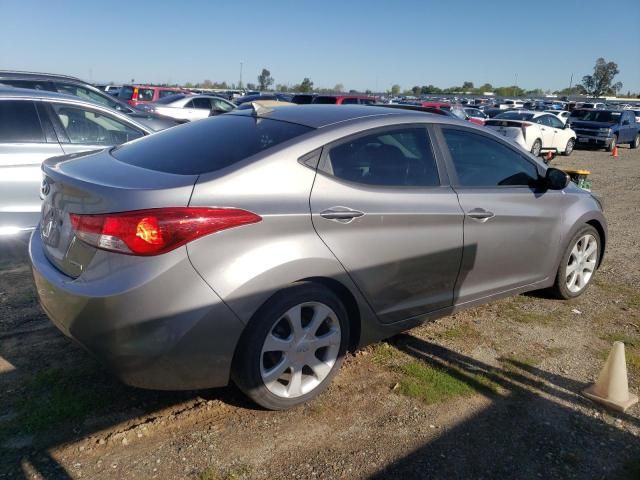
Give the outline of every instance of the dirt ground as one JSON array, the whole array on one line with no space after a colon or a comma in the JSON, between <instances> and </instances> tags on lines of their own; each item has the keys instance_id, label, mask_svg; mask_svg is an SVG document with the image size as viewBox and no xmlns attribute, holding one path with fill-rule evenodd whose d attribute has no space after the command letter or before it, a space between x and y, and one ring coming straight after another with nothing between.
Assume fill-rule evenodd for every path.
<instances>
[{"instance_id":1,"label":"dirt ground","mask_svg":"<svg viewBox=\"0 0 640 480\"><path fill-rule=\"evenodd\" d=\"M499 478L566 479L640 479L640 405L623 414L612 413L580 396L581 390L595 378L614 340L625 340L631 389L638 393L640 377L640 151L621 147L618 160L601 151L576 151L571 157L554 159L553 165L591 169L594 190L603 196L611 235L605 259L589 291L579 299L563 302L535 293L504 300L439 320L349 356L331 388L313 403L288 412L264 412L245 400L235 387L195 392L149 392L123 386L107 374L87 354L53 328L37 305L26 256L26 241L3 246L0 258L0 478L93 479L326 479Z\"/></svg>"}]
</instances>

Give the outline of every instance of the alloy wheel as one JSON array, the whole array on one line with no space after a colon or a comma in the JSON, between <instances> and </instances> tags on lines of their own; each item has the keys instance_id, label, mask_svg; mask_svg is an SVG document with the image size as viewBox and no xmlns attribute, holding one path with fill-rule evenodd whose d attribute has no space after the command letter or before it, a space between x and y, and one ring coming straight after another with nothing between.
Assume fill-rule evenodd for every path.
<instances>
[{"instance_id":1,"label":"alloy wheel","mask_svg":"<svg viewBox=\"0 0 640 480\"><path fill-rule=\"evenodd\" d=\"M566 269L566 285L568 290L573 293L578 293L586 287L590 280L596 267L598 252L598 243L595 237L590 234L586 234L578 239L574 245L570 253Z\"/></svg>"},{"instance_id":2,"label":"alloy wheel","mask_svg":"<svg viewBox=\"0 0 640 480\"><path fill-rule=\"evenodd\" d=\"M260 358L260 374L265 387L273 394L282 398L294 398L307 394L318 386L331 372L338 358L342 334L339 321L335 312L325 304L318 302L307 302L292 307L273 324L264 341Z\"/></svg>"}]
</instances>

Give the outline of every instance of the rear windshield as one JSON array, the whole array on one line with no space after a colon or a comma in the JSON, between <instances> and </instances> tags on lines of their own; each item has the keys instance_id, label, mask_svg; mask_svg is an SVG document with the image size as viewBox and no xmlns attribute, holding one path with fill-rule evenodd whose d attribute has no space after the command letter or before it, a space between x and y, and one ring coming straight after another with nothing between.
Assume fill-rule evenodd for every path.
<instances>
[{"instance_id":1,"label":"rear windshield","mask_svg":"<svg viewBox=\"0 0 640 480\"><path fill-rule=\"evenodd\" d=\"M112 155L121 162L153 170L175 174L194 175L216 171L298 136L313 130L309 127L291 123L242 115L225 114L165 130L135 142L112 149Z\"/></svg>"},{"instance_id":2,"label":"rear windshield","mask_svg":"<svg viewBox=\"0 0 640 480\"><path fill-rule=\"evenodd\" d=\"M320 96L313 99L312 103L317 104L335 104L337 103L337 99L336 97L324 96Z\"/></svg>"},{"instance_id":3,"label":"rear windshield","mask_svg":"<svg viewBox=\"0 0 640 480\"><path fill-rule=\"evenodd\" d=\"M583 121L589 121L611 123L618 123L622 112L615 112L599 110L592 110L590 111L586 111L585 114L580 116L579 119Z\"/></svg>"},{"instance_id":4,"label":"rear windshield","mask_svg":"<svg viewBox=\"0 0 640 480\"><path fill-rule=\"evenodd\" d=\"M180 93L173 90L160 90L158 95L160 99L175 95L176 93Z\"/></svg>"},{"instance_id":5,"label":"rear windshield","mask_svg":"<svg viewBox=\"0 0 640 480\"><path fill-rule=\"evenodd\" d=\"M132 97L134 89L130 86L125 86L121 87L118 93L118 98L122 98L126 100L130 100Z\"/></svg>"},{"instance_id":6,"label":"rear windshield","mask_svg":"<svg viewBox=\"0 0 640 480\"><path fill-rule=\"evenodd\" d=\"M532 119L534 115L533 113L511 112L506 112L497 115L493 118L498 119L521 120L527 121Z\"/></svg>"}]
</instances>

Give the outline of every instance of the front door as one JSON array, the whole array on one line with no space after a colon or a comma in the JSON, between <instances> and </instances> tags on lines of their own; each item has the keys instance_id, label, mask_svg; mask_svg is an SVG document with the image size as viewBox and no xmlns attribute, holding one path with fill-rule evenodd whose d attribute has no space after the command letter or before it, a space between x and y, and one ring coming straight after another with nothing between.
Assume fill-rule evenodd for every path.
<instances>
[{"instance_id":1,"label":"front door","mask_svg":"<svg viewBox=\"0 0 640 480\"><path fill-rule=\"evenodd\" d=\"M461 260L463 239L462 232L463 215L454 192L449 186L442 186L426 127L418 125L377 129L339 141L324 148L310 199L313 225L321 238L345 268L383 323L391 323L452 305L453 291Z\"/></svg>"},{"instance_id":2,"label":"front door","mask_svg":"<svg viewBox=\"0 0 640 480\"><path fill-rule=\"evenodd\" d=\"M457 303L462 303L519 287L544 281L555 273L557 253L563 248L560 244L563 195L561 191L551 191L541 192L534 186L541 171L534 161L516 149L490 136L460 128L447 127L442 129L443 140L448 147L450 174L462 208L465 213L464 226L464 257L456 288Z\"/></svg>"}]
</instances>

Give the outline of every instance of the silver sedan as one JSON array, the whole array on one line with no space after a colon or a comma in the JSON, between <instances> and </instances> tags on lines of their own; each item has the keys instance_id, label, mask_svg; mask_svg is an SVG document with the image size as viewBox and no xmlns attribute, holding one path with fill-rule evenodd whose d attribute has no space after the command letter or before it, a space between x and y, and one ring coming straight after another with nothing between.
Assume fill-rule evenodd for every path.
<instances>
[{"instance_id":1,"label":"silver sedan","mask_svg":"<svg viewBox=\"0 0 640 480\"><path fill-rule=\"evenodd\" d=\"M55 324L97 356L127 384L156 389L194 389L226 385L231 378L252 400L270 409L285 409L309 400L326 388L342 363L346 351L389 336L423 322L508 295L550 287L559 298L573 298L585 292L603 256L608 228L598 198L572 184L564 172L551 168L490 131L453 118L383 107L311 105L240 111L181 126L103 152L48 161L44 164L46 193L40 227L31 237L30 252L37 289L44 309Z\"/></svg>"},{"instance_id":2,"label":"silver sedan","mask_svg":"<svg viewBox=\"0 0 640 480\"><path fill-rule=\"evenodd\" d=\"M235 108L234 104L222 98L210 95L200 95L176 94L165 97L150 104L142 105L138 108L178 120L189 121L193 121L209 117L211 113L227 113Z\"/></svg>"}]
</instances>

